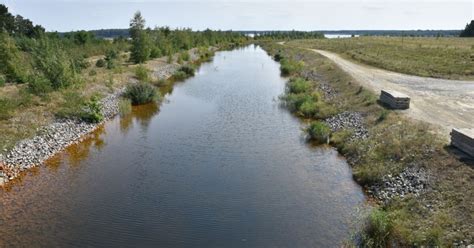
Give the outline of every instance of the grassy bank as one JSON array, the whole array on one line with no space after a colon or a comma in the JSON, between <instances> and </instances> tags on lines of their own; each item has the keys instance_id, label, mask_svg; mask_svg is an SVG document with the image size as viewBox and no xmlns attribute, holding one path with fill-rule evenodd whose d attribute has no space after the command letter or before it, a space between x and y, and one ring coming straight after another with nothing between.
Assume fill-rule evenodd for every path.
<instances>
[{"instance_id":1,"label":"grassy bank","mask_svg":"<svg viewBox=\"0 0 474 248\"><path fill-rule=\"evenodd\" d=\"M88 105L93 106L92 100L101 98L109 93L122 89L131 81L140 81L162 87L169 87L173 81L185 79L194 73L194 68L200 63L211 59L217 47L201 47L175 54L171 56L154 59L140 65L130 64L128 53L122 53L114 58L114 68L109 68L96 62L107 58L103 56L88 57L89 65L76 76L81 79L78 83L66 88L62 88L39 95L31 92L28 83L20 84L8 83L0 88L0 137L0 153L3 153L13 147L18 141L34 136L40 128L49 124L57 117L71 118L84 116L83 107ZM179 59L185 52L190 58L185 61ZM221 48L226 49L228 44L223 44Z\"/></svg>"},{"instance_id":2,"label":"grassy bank","mask_svg":"<svg viewBox=\"0 0 474 248\"><path fill-rule=\"evenodd\" d=\"M434 130L428 125L408 119L398 112L387 110L377 104L377 96L357 84L353 79L324 57L315 53L309 53L304 49L293 47L291 41L288 45L282 46L275 43L262 43L264 49L279 60L284 60L286 64L300 64L288 71L282 70L284 74L291 76L286 95L281 97L294 113L314 123L307 129L316 141L325 141L328 136L329 141L347 158L352 167L354 179L367 189L374 187L383 187L389 175L393 177L408 168L424 170L429 179L421 192L394 196L386 201L380 201L374 211L367 219L365 227L357 237L360 246L376 247L409 246L452 246L453 244L472 243L474 238L474 216L472 212L472 203L474 199L474 171L472 167L458 160L445 147L446 142L443 138L436 136ZM358 112L364 117L364 123L368 131L368 139L354 139L350 128L327 134L328 129L318 121L345 111Z\"/></svg>"},{"instance_id":3,"label":"grassy bank","mask_svg":"<svg viewBox=\"0 0 474 248\"><path fill-rule=\"evenodd\" d=\"M393 37L359 37L347 39L317 39L292 41L288 42L289 45L330 51L338 53L351 60L377 67L389 70L408 74L441 78L458 79L474 79L474 40L467 38L447 38Z\"/></svg>"}]
</instances>

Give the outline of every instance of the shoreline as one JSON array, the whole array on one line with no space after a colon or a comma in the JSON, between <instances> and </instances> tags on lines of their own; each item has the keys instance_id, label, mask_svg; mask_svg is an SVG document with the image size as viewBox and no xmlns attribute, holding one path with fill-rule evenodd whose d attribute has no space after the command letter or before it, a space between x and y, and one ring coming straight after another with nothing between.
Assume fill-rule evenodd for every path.
<instances>
[{"instance_id":1,"label":"shoreline","mask_svg":"<svg viewBox=\"0 0 474 248\"><path fill-rule=\"evenodd\" d=\"M5 153L0 153L0 188L17 178L24 172L32 168L43 165L45 161L72 145L80 142L88 135L95 131L106 122L116 117L119 113L119 99L125 90L125 86L116 90L112 93L108 93L105 97L100 100L101 106L101 111L105 119L98 123L88 123L80 120L64 119L56 119L51 123L38 129L36 134L33 137L21 140L12 148ZM153 67L150 71L150 75L157 80L171 80L174 72L178 71L180 66L192 64L198 65L207 60L212 59L213 55L208 58L201 58L196 53L196 47L189 50L191 54L191 59L187 62L182 64L172 63L160 63L161 58L149 61ZM209 50L213 53L221 49L216 47L209 47ZM138 81L133 77L129 77L128 81L133 83ZM175 54L173 58L174 61L179 54ZM154 61L159 63L153 63Z\"/></svg>"},{"instance_id":2,"label":"shoreline","mask_svg":"<svg viewBox=\"0 0 474 248\"><path fill-rule=\"evenodd\" d=\"M399 111L387 110L377 104L377 96L363 87L353 78L328 59L316 53L309 53L303 48L284 46L274 42L262 42L261 45L268 54L278 60L287 59L281 66L287 66L299 63L300 67L292 67L293 71L285 72L291 79L301 78L311 83L314 91L321 95L323 112L326 103L335 111L327 117L307 114L307 109L301 110L291 104L289 111L308 122L317 121L325 123L329 130L330 144L344 157L351 168L354 181L362 187L369 200L377 205L368 216L363 216L364 226L355 230L355 236L348 237L348 242L354 242L359 245L368 244L375 242L389 246L410 246L414 244L432 246L460 246L472 244L474 240L474 222L468 211L472 199L470 178L474 175L472 168L449 151L445 141L436 131L436 127L407 117Z\"/></svg>"}]
</instances>

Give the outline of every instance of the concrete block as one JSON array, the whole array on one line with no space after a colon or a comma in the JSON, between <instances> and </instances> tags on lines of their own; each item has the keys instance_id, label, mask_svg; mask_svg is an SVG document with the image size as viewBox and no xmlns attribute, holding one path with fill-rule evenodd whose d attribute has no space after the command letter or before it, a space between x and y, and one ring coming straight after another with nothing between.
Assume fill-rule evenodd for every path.
<instances>
[{"instance_id":1,"label":"concrete block","mask_svg":"<svg viewBox=\"0 0 474 248\"><path fill-rule=\"evenodd\" d=\"M470 156L474 158L474 129L458 129L454 128L450 133L451 137L451 145L452 145L465 153Z\"/></svg>"},{"instance_id":2,"label":"concrete block","mask_svg":"<svg viewBox=\"0 0 474 248\"><path fill-rule=\"evenodd\" d=\"M380 96L380 101L389 107L393 109L408 109L410 104L410 97L404 94L397 91L387 90L382 90Z\"/></svg>"}]
</instances>

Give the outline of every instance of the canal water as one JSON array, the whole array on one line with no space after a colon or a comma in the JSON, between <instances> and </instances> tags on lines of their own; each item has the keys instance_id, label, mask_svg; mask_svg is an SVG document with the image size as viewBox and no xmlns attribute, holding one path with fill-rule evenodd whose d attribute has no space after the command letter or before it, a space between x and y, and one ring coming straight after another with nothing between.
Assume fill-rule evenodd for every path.
<instances>
[{"instance_id":1,"label":"canal water","mask_svg":"<svg viewBox=\"0 0 474 248\"><path fill-rule=\"evenodd\" d=\"M72 146L48 161L46 165L33 170L0 193L0 247L255 247L337 247L350 236L352 223L357 209L364 201L363 191L352 179L349 166L333 149L309 146L304 140L301 129L302 123L279 105L278 97L284 92L285 80L279 76L279 66L259 46L249 46L231 51L218 52L212 62L202 64L195 77L175 85L160 108L155 104L135 107L130 115L110 121L80 144Z\"/></svg>"}]
</instances>

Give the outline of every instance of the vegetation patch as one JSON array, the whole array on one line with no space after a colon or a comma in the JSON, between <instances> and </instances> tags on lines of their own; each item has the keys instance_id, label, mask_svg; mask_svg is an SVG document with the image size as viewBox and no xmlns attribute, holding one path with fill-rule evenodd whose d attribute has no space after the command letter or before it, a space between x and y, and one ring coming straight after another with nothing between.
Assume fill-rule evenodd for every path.
<instances>
[{"instance_id":1,"label":"vegetation patch","mask_svg":"<svg viewBox=\"0 0 474 248\"><path fill-rule=\"evenodd\" d=\"M311 123L307 129L308 134L310 139L315 141L321 144L325 144L329 142L330 134L331 136L331 131L329 127L326 123L318 121L316 121Z\"/></svg>"},{"instance_id":2,"label":"vegetation patch","mask_svg":"<svg viewBox=\"0 0 474 248\"><path fill-rule=\"evenodd\" d=\"M158 98L158 94L156 90L151 84L147 83L138 83L136 84L129 84L126 89L124 95L126 98L130 99L133 105L137 105L149 103L157 99Z\"/></svg>"},{"instance_id":3,"label":"vegetation patch","mask_svg":"<svg viewBox=\"0 0 474 248\"><path fill-rule=\"evenodd\" d=\"M347 39L319 39L292 41L287 42L286 45L331 51L338 53L351 60L377 67L393 71L414 75L440 78L459 79L474 79L474 60L470 58L474 44L474 40L467 38L420 37L359 37ZM469 24L474 27L473 23Z\"/></svg>"},{"instance_id":4,"label":"vegetation patch","mask_svg":"<svg viewBox=\"0 0 474 248\"><path fill-rule=\"evenodd\" d=\"M285 94L282 98L283 102L294 113L312 120L312 125L306 130L324 143L330 135L330 143L337 147L341 154L345 156L352 167L355 180L368 189L384 187L387 178L398 176L409 169L425 171L429 179L420 192L401 194L394 188L395 197L379 202L375 211L368 218L365 226L357 236L356 245L363 247L399 247L422 246L430 247L437 246L443 247L458 244L472 243L474 236L473 228L474 216L470 214L470 203L474 201L473 168L460 161L445 147L446 142L443 137L438 136L436 130L426 124L408 119L395 111L386 110L377 104L375 95L354 82L352 78L341 70L326 58L316 53L308 53L306 49L294 47L297 43L289 42L284 46L270 42L261 43L271 56L279 52L286 61L297 60L304 61L304 65L300 72L292 76ZM305 115L315 102L330 105L335 114L346 111L360 113L364 118L364 124L368 131L368 136L364 139L352 139L352 128L339 130L329 134L322 124L323 119L315 115ZM314 85L309 92L301 81L290 89L290 85L300 77ZM311 93L327 90L326 85L331 87L331 91L326 91L318 97L311 97ZM310 43L319 41L306 41Z\"/></svg>"}]
</instances>

